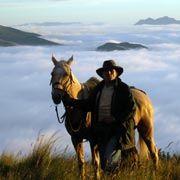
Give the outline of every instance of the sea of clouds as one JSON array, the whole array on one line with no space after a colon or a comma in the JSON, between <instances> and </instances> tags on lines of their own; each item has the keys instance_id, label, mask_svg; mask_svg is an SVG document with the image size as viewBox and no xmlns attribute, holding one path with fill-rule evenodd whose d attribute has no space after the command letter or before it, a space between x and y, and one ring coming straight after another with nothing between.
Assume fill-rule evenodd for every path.
<instances>
[{"instance_id":1,"label":"sea of clouds","mask_svg":"<svg viewBox=\"0 0 180 180\"><path fill-rule=\"evenodd\" d=\"M121 77L127 84L132 85L144 90L148 94L151 99L155 109L154 124L154 129L155 141L158 147L165 151L170 151L174 153L179 153L180 143L180 94L180 31L179 26L175 25L161 26L125 26L119 25L113 27L108 24L99 23L93 24L70 24L57 26L27 25L14 27L23 30L42 34L44 38L64 44L63 46L35 46L0 47L0 52L0 116L0 145L0 151L19 152L25 153L30 151L38 136L52 136L53 133L57 132L58 138L57 149L62 151L67 147L69 151L74 152L71 143L70 138L63 125L58 124L53 103L51 97L50 76L53 66L51 59L52 53L59 59L67 59L74 54L74 61L72 65L72 71L80 82L84 82L91 76L95 76L99 78L95 72L97 68L101 67L104 60L111 59L116 60L117 64L124 68L124 72ZM139 43L148 47L149 49L123 51L101 52L94 51L96 47L107 42L124 42ZM58 109L61 116L64 112L64 108L61 104ZM88 149L88 142L84 144Z\"/></svg>"}]
</instances>

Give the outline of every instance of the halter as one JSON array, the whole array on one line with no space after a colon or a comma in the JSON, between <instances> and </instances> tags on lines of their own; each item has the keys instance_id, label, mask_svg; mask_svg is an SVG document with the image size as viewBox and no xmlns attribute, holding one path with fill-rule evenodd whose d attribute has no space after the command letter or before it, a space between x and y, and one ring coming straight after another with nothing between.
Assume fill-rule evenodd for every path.
<instances>
[{"instance_id":1,"label":"halter","mask_svg":"<svg viewBox=\"0 0 180 180\"><path fill-rule=\"evenodd\" d=\"M74 81L73 80L72 72L70 68L70 74L68 79L67 77L67 81L65 83L61 84L60 85L59 81L54 83L53 84L52 83L52 79L51 77L50 84L51 85L52 84L52 89L53 88L56 89L55 87L57 84L57 86L61 85L63 88L59 90L63 90L66 91L69 95L68 91L70 84L71 86ZM54 69L58 67L60 66L55 67ZM58 89L60 88L56 88Z\"/></svg>"},{"instance_id":2,"label":"halter","mask_svg":"<svg viewBox=\"0 0 180 180\"><path fill-rule=\"evenodd\" d=\"M71 129L74 132L78 132L80 129L82 125L83 119L82 117L81 120L81 121L78 127L76 128L78 129L73 128L72 124L70 120L70 113L68 108L66 107L65 106L65 105L63 102L65 109L65 113L60 117L62 118L59 117L58 109L58 105L55 105L55 109L57 117L59 123L62 124L64 122L65 118L67 118ZM70 94L69 92L69 88L73 83L74 82L72 72L70 68L70 71L69 78L67 78L67 80L62 84L59 83L59 81L54 83L52 84L52 79L51 77L50 85L51 83L52 85L53 90L54 89L58 89L64 91L68 94ZM63 89L57 88L55 87L57 84L57 87L60 85L62 88ZM60 98L63 99L63 95L60 94ZM63 119L61 120L59 119Z\"/></svg>"}]
</instances>

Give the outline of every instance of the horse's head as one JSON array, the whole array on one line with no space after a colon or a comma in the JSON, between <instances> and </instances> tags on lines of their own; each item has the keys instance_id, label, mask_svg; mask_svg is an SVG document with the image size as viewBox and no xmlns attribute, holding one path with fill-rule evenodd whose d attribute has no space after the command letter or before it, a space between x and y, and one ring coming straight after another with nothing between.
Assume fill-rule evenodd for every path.
<instances>
[{"instance_id":1,"label":"horse's head","mask_svg":"<svg viewBox=\"0 0 180 180\"><path fill-rule=\"evenodd\" d=\"M55 104L59 104L61 102L62 98L66 92L67 93L68 93L68 89L70 85L71 85L73 80L72 77L71 67L70 67L73 61L73 56L66 61L64 60L57 61L55 57L53 55L52 57L52 62L53 60L54 67L51 73L51 80L50 85L52 85L52 98Z\"/></svg>"},{"instance_id":2,"label":"horse's head","mask_svg":"<svg viewBox=\"0 0 180 180\"><path fill-rule=\"evenodd\" d=\"M62 60L58 61L54 56L52 56L52 60L54 65L54 67L51 74L51 80L50 84L52 85L52 97L55 104L59 104L61 101L64 94L68 94L69 96L74 98L78 98L78 94L81 89L81 85L78 81L73 74L71 70L71 65L73 61L73 56L72 56L66 61L67 60Z\"/></svg>"}]
</instances>

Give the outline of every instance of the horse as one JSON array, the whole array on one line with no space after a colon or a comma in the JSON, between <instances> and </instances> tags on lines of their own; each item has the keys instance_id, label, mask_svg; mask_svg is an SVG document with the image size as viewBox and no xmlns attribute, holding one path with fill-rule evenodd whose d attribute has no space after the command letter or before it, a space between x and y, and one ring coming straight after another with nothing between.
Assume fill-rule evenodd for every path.
<instances>
[{"instance_id":1,"label":"horse","mask_svg":"<svg viewBox=\"0 0 180 180\"><path fill-rule=\"evenodd\" d=\"M96 179L100 179L100 167L98 149L93 139L91 129L91 115L89 111L87 114L76 108L74 110L66 109L66 115L65 125L67 130L71 136L72 142L76 151L78 157L79 163L79 168L82 179L85 175L84 164L83 139L87 139L90 143L92 155L92 159L95 166L95 174ZM135 122L135 127L137 128L139 136L140 154L141 159L150 155L153 161L156 169L158 166L158 150L155 144L154 138L153 115L154 113L153 106L150 99L145 92L136 88L132 87L131 86L131 90L135 100L136 104L136 110L134 118ZM87 98L90 92L99 81L94 77L90 78L85 84L80 83L76 78L73 73L71 69L71 65L73 61L73 56L67 60L62 60L58 61L53 55L52 60L55 66L51 74L52 95L57 97L59 101L56 103L60 103L63 95L62 93L65 92L71 97L77 99L82 99ZM77 128L75 130L72 126ZM91 85L86 85L89 83Z\"/></svg>"},{"instance_id":2,"label":"horse","mask_svg":"<svg viewBox=\"0 0 180 180\"><path fill-rule=\"evenodd\" d=\"M99 81L96 77L92 77L88 79L85 83L80 83L74 75L70 67L73 61L73 56L66 61L65 60L57 61L53 55L52 60L55 66L51 74L51 80L50 84L52 85L52 96L57 96L58 104L60 103L62 98L62 100L66 111L64 116L65 120L65 126L68 133L70 134L72 143L76 152L78 161L79 172L81 180L85 180L85 168L84 149L83 144L84 140L89 141L92 157L92 162L94 166L94 172L96 180L100 180L100 169L99 152L92 133L91 118L91 112L84 112L81 110L76 108L70 109L71 108L66 108L66 104L63 100L62 95L64 91L73 98L78 99L82 99L87 98L92 89L96 86ZM59 122L60 122L59 116L58 118ZM57 115L58 117L58 112Z\"/></svg>"},{"instance_id":3,"label":"horse","mask_svg":"<svg viewBox=\"0 0 180 180\"><path fill-rule=\"evenodd\" d=\"M139 135L139 140L140 154L140 158L141 160L150 158L149 157L149 153L153 161L155 170L158 168L159 160L158 151L158 147L157 149L154 139L154 109L152 103L150 99L144 91L136 88L135 87L131 87L131 91L134 97L136 105L136 109L134 118L135 122L135 127L137 128Z\"/></svg>"}]
</instances>

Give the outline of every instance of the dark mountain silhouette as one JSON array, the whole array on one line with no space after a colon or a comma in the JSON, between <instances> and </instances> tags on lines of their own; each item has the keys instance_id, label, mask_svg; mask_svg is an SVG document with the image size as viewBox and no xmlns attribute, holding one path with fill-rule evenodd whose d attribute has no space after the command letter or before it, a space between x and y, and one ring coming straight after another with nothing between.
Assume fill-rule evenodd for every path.
<instances>
[{"instance_id":1,"label":"dark mountain silhouette","mask_svg":"<svg viewBox=\"0 0 180 180\"><path fill-rule=\"evenodd\" d=\"M26 45L33 45L31 46L40 45L61 45L59 44L39 37L42 36L39 34L26 32L13 28L0 25L0 46L9 46Z\"/></svg>"},{"instance_id":2,"label":"dark mountain silhouette","mask_svg":"<svg viewBox=\"0 0 180 180\"><path fill-rule=\"evenodd\" d=\"M137 25L141 25L145 24L154 25L161 25L176 24L180 24L180 20L177 20L173 18L167 17L169 16L163 16L165 17L161 17L156 19L148 18L144 20L140 20L136 23L134 24Z\"/></svg>"},{"instance_id":3,"label":"dark mountain silhouette","mask_svg":"<svg viewBox=\"0 0 180 180\"><path fill-rule=\"evenodd\" d=\"M107 51L122 50L128 50L135 49L139 49L143 48L148 49L147 47L140 44L134 44L126 42L118 43L113 43L109 42L107 43L106 43L96 48L98 49L95 50L100 51Z\"/></svg>"}]
</instances>

